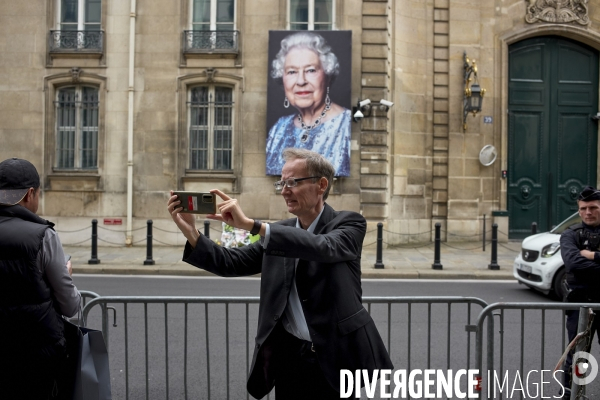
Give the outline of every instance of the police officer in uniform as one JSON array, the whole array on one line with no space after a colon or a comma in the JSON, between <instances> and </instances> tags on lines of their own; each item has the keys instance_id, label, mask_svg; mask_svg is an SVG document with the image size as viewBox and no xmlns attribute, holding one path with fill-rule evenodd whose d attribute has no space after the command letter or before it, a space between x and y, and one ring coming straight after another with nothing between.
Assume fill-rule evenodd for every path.
<instances>
[{"instance_id":1,"label":"police officer in uniform","mask_svg":"<svg viewBox=\"0 0 600 400\"><path fill-rule=\"evenodd\" d=\"M600 303L600 191L589 186L582 190L578 197L578 208L582 223L573 225L563 232L560 239L561 253L566 268L568 289L566 292L565 301L575 303ZM579 317L579 309L566 311L567 317L566 326L570 343L576 337ZM563 384L567 391L565 398L570 395L571 379L572 351L567 357L564 366L564 379ZM600 317L594 319L592 330L592 339L598 328Z\"/></svg>"}]
</instances>

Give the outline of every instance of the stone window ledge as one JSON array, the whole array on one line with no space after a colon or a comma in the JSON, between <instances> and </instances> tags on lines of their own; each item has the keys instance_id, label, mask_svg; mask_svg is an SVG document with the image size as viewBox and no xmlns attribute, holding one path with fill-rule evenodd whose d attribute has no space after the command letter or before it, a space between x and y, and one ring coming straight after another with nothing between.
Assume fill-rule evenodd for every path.
<instances>
[{"instance_id":1,"label":"stone window ledge","mask_svg":"<svg viewBox=\"0 0 600 400\"><path fill-rule=\"evenodd\" d=\"M202 172L186 170L186 175L181 178L183 190L187 191L206 192L212 189L218 189L226 193L240 193L237 187L238 177L231 172L233 171L210 171Z\"/></svg>"},{"instance_id":2,"label":"stone window ledge","mask_svg":"<svg viewBox=\"0 0 600 400\"><path fill-rule=\"evenodd\" d=\"M56 173L48 175L49 187L45 190L54 191L75 191L79 192L84 191L102 191L99 187L100 179L100 175L91 173L76 173L72 172L70 173Z\"/></svg>"}]
</instances>

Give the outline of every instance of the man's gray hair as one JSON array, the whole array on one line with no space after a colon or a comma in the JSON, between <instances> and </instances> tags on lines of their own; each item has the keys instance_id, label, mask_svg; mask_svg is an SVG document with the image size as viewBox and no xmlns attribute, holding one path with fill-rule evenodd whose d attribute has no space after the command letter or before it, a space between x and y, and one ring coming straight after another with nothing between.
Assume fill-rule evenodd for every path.
<instances>
[{"instance_id":1,"label":"man's gray hair","mask_svg":"<svg viewBox=\"0 0 600 400\"><path fill-rule=\"evenodd\" d=\"M286 162L290 160L299 159L306 160L307 172L309 176L314 176L325 177L328 181L328 185L323 195L323 200L326 200L332 185L335 172L333 165L324 157L320 154L316 152L299 148L286 148L283 152L283 158Z\"/></svg>"},{"instance_id":2,"label":"man's gray hair","mask_svg":"<svg viewBox=\"0 0 600 400\"><path fill-rule=\"evenodd\" d=\"M327 44L324 38L318 34L310 32L300 32L285 37L281 42L281 48L272 63L271 78L282 78L284 74L285 59L290 50L295 48L308 49L313 51L318 55L324 71L330 80L339 74L339 63L335 54L331 51L331 47Z\"/></svg>"}]
</instances>

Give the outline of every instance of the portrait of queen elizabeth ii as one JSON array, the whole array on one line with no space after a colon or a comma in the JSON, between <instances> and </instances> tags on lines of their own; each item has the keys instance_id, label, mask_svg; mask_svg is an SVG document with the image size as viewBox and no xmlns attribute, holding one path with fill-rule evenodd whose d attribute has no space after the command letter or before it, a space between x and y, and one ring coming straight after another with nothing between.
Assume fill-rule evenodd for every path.
<instances>
[{"instance_id":1,"label":"portrait of queen elizabeth ii","mask_svg":"<svg viewBox=\"0 0 600 400\"><path fill-rule=\"evenodd\" d=\"M350 175L351 113L348 107L350 103L350 51L351 33L347 31L323 32L306 31L292 32L286 31L286 36L282 39L277 54L271 59L270 78L281 85L284 91L269 89L269 109L268 122L269 130L266 147L266 175L280 175L284 162L282 155L284 149L290 147L307 149L320 153L332 163L336 171L335 176L345 177ZM324 35L337 35L336 42L344 43L347 57L345 80L340 79L340 61L325 39ZM284 106L273 124L269 119L273 120L273 103ZM282 32L271 32L270 41L274 35ZM334 95L334 82L336 86Z\"/></svg>"}]
</instances>

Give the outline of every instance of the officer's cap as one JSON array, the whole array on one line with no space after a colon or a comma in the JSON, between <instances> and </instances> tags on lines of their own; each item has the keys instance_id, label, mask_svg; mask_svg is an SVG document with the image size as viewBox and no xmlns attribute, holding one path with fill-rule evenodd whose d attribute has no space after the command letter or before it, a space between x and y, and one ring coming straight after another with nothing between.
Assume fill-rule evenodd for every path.
<instances>
[{"instance_id":1,"label":"officer's cap","mask_svg":"<svg viewBox=\"0 0 600 400\"><path fill-rule=\"evenodd\" d=\"M600 191L590 186L586 186L580 193L578 197L579 202L580 201L587 201L600 200Z\"/></svg>"}]
</instances>

